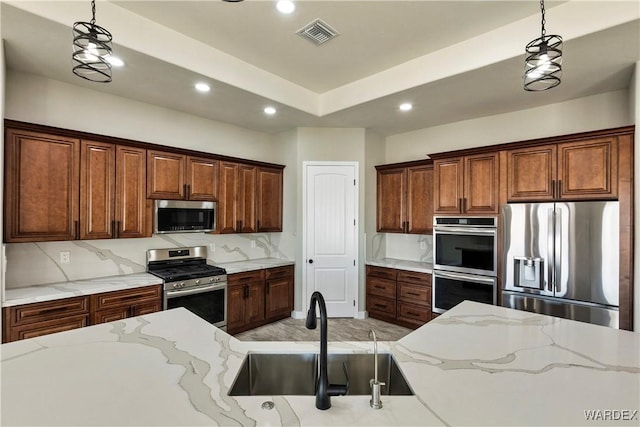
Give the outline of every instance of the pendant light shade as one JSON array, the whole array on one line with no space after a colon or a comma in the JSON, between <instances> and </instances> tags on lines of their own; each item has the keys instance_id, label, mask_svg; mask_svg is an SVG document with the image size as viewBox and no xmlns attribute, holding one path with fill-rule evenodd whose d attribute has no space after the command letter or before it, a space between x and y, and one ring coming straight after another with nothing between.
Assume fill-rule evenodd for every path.
<instances>
[{"instance_id":1,"label":"pendant light shade","mask_svg":"<svg viewBox=\"0 0 640 427\"><path fill-rule=\"evenodd\" d=\"M545 26L545 15L544 0L540 1L542 17L541 28L541 37L537 38L526 45L525 71L524 74L524 89L527 91L542 91L547 90L559 85L561 82L562 66L562 37L558 35L546 35Z\"/></svg>"},{"instance_id":2,"label":"pendant light shade","mask_svg":"<svg viewBox=\"0 0 640 427\"><path fill-rule=\"evenodd\" d=\"M95 0L92 0L92 20L89 22L75 22L73 26L73 52L72 56L73 66L73 73L80 77L90 81L96 82L107 83L112 81L111 66L108 60L112 53L112 34L104 28L95 24Z\"/></svg>"}]
</instances>

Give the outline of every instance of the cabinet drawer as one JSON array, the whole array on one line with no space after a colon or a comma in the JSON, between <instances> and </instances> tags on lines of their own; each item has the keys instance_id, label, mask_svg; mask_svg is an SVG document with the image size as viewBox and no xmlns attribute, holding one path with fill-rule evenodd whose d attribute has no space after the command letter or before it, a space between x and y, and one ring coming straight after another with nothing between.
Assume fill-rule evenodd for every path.
<instances>
[{"instance_id":1,"label":"cabinet drawer","mask_svg":"<svg viewBox=\"0 0 640 427\"><path fill-rule=\"evenodd\" d=\"M367 280L367 293L390 298L396 298L396 283L393 281L378 278L374 277L368 277Z\"/></svg>"},{"instance_id":2,"label":"cabinet drawer","mask_svg":"<svg viewBox=\"0 0 640 427\"><path fill-rule=\"evenodd\" d=\"M400 270L398 271L397 280L399 282L407 282L411 283L431 285L432 279L431 274L427 273L422 273L410 271Z\"/></svg>"},{"instance_id":3,"label":"cabinet drawer","mask_svg":"<svg viewBox=\"0 0 640 427\"><path fill-rule=\"evenodd\" d=\"M228 284L237 284L253 282L260 281L264 281L264 274L265 270L257 270L253 271L232 274L228 276Z\"/></svg>"},{"instance_id":4,"label":"cabinet drawer","mask_svg":"<svg viewBox=\"0 0 640 427\"><path fill-rule=\"evenodd\" d=\"M53 301L23 305L10 308L10 322L11 326L17 326L30 323L58 319L69 316L77 315L88 314L89 310L89 297L74 297Z\"/></svg>"},{"instance_id":5,"label":"cabinet drawer","mask_svg":"<svg viewBox=\"0 0 640 427\"><path fill-rule=\"evenodd\" d=\"M286 266L271 268L265 270L265 276L266 280L272 279L276 279L286 277L293 276L294 268L293 264L290 266Z\"/></svg>"},{"instance_id":6,"label":"cabinet drawer","mask_svg":"<svg viewBox=\"0 0 640 427\"><path fill-rule=\"evenodd\" d=\"M383 298L371 295L367 295L367 310L370 312L379 313L391 317L396 317L396 304L394 299Z\"/></svg>"},{"instance_id":7,"label":"cabinet drawer","mask_svg":"<svg viewBox=\"0 0 640 427\"><path fill-rule=\"evenodd\" d=\"M395 269L382 267L372 266L367 266L366 271L367 277L376 277L385 279L395 281L397 272Z\"/></svg>"},{"instance_id":8,"label":"cabinet drawer","mask_svg":"<svg viewBox=\"0 0 640 427\"><path fill-rule=\"evenodd\" d=\"M120 291L109 292L98 294L92 296L92 311L94 311L131 305L148 300L161 299L162 295L162 289L160 285L156 285L145 287Z\"/></svg>"},{"instance_id":9,"label":"cabinet drawer","mask_svg":"<svg viewBox=\"0 0 640 427\"><path fill-rule=\"evenodd\" d=\"M398 302L397 306L398 314L398 319L405 320L411 322L421 323L425 323L431 320L431 310L430 306L420 306L412 304L402 303L404 302Z\"/></svg>"},{"instance_id":10,"label":"cabinet drawer","mask_svg":"<svg viewBox=\"0 0 640 427\"><path fill-rule=\"evenodd\" d=\"M398 300L421 305L430 305L431 301L431 286L409 284L407 283L399 282L397 286L398 286Z\"/></svg>"},{"instance_id":11,"label":"cabinet drawer","mask_svg":"<svg viewBox=\"0 0 640 427\"><path fill-rule=\"evenodd\" d=\"M38 337L54 333L61 332L84 327L88 325L88 314L65 317L61 319L58 319L21 325L11 328L8 341L13 341Z\"/></svg>"}]
</instances>

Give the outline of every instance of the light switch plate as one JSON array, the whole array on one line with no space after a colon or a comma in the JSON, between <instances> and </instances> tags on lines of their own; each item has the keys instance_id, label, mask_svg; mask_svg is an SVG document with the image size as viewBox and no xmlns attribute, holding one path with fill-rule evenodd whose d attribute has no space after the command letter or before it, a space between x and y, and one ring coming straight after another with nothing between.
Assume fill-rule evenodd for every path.
<instances>
[{"instance_id":1,"label":"light switch plate","mask_svg":"<svg viewBox=\"0 0 640 427\"><path fill-rule=\"evenodd\" d=\"M63 264L68 264L70 261L70 252L66 251L62 251L61 253L60 251L60 263Z\"/></svg>"}]
</instances>

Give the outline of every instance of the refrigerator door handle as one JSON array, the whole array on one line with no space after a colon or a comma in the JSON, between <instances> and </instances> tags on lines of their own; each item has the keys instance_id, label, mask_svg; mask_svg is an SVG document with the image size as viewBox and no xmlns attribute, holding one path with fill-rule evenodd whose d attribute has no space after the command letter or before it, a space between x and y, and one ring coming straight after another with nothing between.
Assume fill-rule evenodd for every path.
<instances>
[{"instance_id":1,"label":"refrigerator door handle","mask_svg":"<svg viewBox=\"0 0 640 427\"><path fill-rule=\"evenodd\" d=\"M562 209L558 208L555 214L555 237L554 260L555 278L554 289L554 293L558 293L561 292L562 272L561 268L562 264Z\"/></svg>"},{"instance_id":2,"label":"refrigerator door handle","mask_svg":"<svg viewBox=\"0 0 640 427\"><path fill-rule=\"evenodd\" d=\"M554 245L555 241L554 230L554 209L549 207L548 212L547 235L547 266L548 272L547 291L553 291L554 284L555 278L555 272L554 263L549 261L553 260L554 254Z\"/></svg>"}]
</instances>

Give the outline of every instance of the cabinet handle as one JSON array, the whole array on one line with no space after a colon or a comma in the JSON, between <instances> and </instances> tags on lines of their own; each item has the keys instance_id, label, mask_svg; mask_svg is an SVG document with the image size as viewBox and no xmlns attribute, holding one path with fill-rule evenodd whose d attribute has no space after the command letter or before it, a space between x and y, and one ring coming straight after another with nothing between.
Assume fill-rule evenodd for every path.
<instances>
[{"instance_id":1,"label":"cabinet handle","mask_svg":"<svg viewBox=\"0 0 640 427\"><path fill-rule=\"evenodd\" d=\"M409 232L409 222L407 221L405 221L405 228L404 232L407 233Z\"/></svg>"},{"instance_id":2,"label":"cabinet handle","mask_svg":"<svg viewBox=\"0 0 640 427\"><path fill-rule=\"evenodd\" d=\"M192 185L188 184L186 186L186 195L189 200L191 196L191 186Z\"/></svg>"},{"instance_id":3,"label":"cabinet handle","mask_svg":"<svg viewBox=\"0 0 640 427\"><path fill-rule=\"evenodd\" d=\"M111 238L116 238L115 226L115 222L113 219L111 222Z\"/></svg>"},{"instance_id":4,"label":"cabinet handle","mask_svg":"<svg viewBox=\"0 0 640 427\"><path fill-rule=\"evenodd\" d=\"M407 292L408 295L415 296L420 296L420 294L413 292Z\"/></svg>"},{"instance_id":5,"label":"cabinet handle","mask_svg":"<svg viewBox=\"0 0 640 427\"><path fill-rule=\"evenodd\" d=\"M271 283L267 282L266 287L266 293L268 296L270 288L270 284Z\"/></svg>"},{"instance_id":6,"label":"cabinet handle","mask_svg":"<svg viewBox=\"0 0 640 427\"><path fill-rule=\"evenodd\" d=\"M374 306L382 308L386 308L386 305L375 303Z\"/></svg>"},{"instance_id":7,"label":"cabinet handle","mask_svg":"<svg viewBox=\"0 0 640 427\"><path fill-rule=\"evenodd\" d=\"M73 237L77 240L80 239L80 229L79 225L80 225L78 220L75 220L74 223L74 232L75 236Z\"/></svg>"},{"instance_id":8,"label":"cabinet handle","mask_svg":"<svg viewBox=\"0 0 640 427\"><path fill-rule=\"evenodd\" d=\"M558 193L557 197L560 198L562 197L562 181L560 180L558 180Z\"/></svg>"},{"instance_id":9,"label":"cabinet handle","mask_svg":"<svg viewBox=\"0 0 640 427\"><path fill-rule=\"evenodd\" d=\"M39 310L40 315L41 314L46 313L50 313L48 314L59 312L63 312L68 310L68 307L58 307L54 308L48 308Z\"/></svg>"},{"instance_id":10,"label":"cabinet handle","mask_svg":"<svg viewBox=\"0 0 640 427\"><path fill-rule=\"evenodd\" d=\"M463 207L463 198L459 198L459 200L458 207L461 213L463 213L464 212Z\"/></svg>"},{"instance_id":11,"label":"cabinet handle","mask_svg":"<svg viewBox=\"0 0 640 427\"><path fill-rule=\"evenodd\" d=\"M381 289L386 289L384 288L386 287L377 285L373 287L376 287L374 288Z\"/></svg>"},{"instance_id":12,"label":"cabinet handle","mask_svg":"<svg viewBox=\"0 0 640 427\"><path fill-rule=\"evenodd\" d=\"M236 222L236 232L239 232L240 230L240 222L238 219Z\"/></svg>"},{"instance_id":13,"label":"cabinet handle","mask_svg":"<svg viewBox=\"0 0 640 427\"><path fill-rule=\"evenodd\" d=\"M260 231L261 230L260 225L260 220L257 220L257 231Z\"/></svg>"},{"instance_id":14,"label":"cabinet handle","mask_svg":"<svg viewBox=\"0 0 640 427\"><path fill-rule=\"evenodd\" d=\"M407 314L410 315L417 317L419 317L419 313L411 312L413 311L408 311Z\"/></svg>"},{"instance_id":15,"label":"cabinet handle","mask_svg":"<svg viewBox=\"0 0 640 427\"><path fill-rule=\"evenodd\" d=\"M467 209L467 198L463 198L462 200L463 208L463 212L466 213Z\"/></svg>"},{"instance_id":16,"label":"cabinet handle","mask_svg":"<svg viewBox=\"0 0 640 427\"><path fill-rule=\"evenodd\" d=\"M248 299L248 294L249 294L248 290L248 286L246 284L244 287L244 299Z\"/></svg>"},{"instance_id":17,"label":"cabinet handle","mask_svg":"<svg viewBox=\"0 0 640 427\"><path fill-rule=\"evenodd\" d=\"M119 239L120 238L121 222L122 221L117 221L116 224L116 235Z\"/></svg>"}]
</instances>

